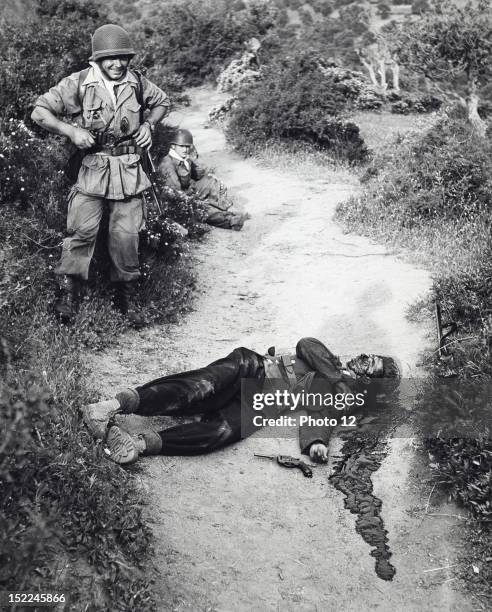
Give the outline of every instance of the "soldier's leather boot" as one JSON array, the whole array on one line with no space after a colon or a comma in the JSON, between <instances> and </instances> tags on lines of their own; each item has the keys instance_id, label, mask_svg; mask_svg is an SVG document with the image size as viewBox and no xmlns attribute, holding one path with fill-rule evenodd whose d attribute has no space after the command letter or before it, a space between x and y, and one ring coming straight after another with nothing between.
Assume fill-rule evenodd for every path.
<instances>
[{"instance_id":1,"label":"soldier's leather boot","mask_svg":"<svg viewBox=\"0 0 492 612\"><path fill-rule=\"evenodd\" d=\"M148 323L136 303L135 292L137 287L135 281L123 281L115 284L115 291L114 302L116 307L127 319L132 327L139 329L145 326Z\"/></svg>"},{"instance_id":2,"label":"soldier's leather boot","mask_svg":"<svg viewBox=\"0 0 492 612\"><path fill-rule=\"evenodd\" d=\"M124 430L117 426L113 426L109 429L105 444L105 452L111 460L121 465L130 464L135 463L140 455L156 455L160 453L162 449L162 441L160 436L154 432L148 432L137 435L132 435Z\"/></svg>"},{"instance_id":3,"label":"soldier's leather boot","mask_svg":"<svg viewBox=\"0 0 492 612\"><path fill-rule=\"evenodd\" d=\"M69 275L65 275L61 278L60 287L60 295L55 303L54 309L57 317L62 323L68 323L72 322L76 315L78 310L79 285L80 283L76 277Z\"/></svg>"}]
</instances>

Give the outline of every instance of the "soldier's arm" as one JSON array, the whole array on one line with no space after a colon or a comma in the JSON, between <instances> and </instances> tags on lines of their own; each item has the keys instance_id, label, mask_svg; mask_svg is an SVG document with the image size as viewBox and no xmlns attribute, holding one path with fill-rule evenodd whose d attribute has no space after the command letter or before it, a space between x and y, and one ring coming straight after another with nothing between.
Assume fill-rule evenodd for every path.
<instances>
[{"instance_id":1,"label":"soldier's arm","mask_svg":"<svg viewBox=\"0 0 492 612\"><path fill-rule=\"evenodd\" d=\"M170 100L166 93L146 78L142 77L141 79L142 83L144 107L149 112L146 118L146 120L155 125L161 122L164 117L170 112Z\"/></svg>"},{"instance_id":2,"label":"soldier's arm","mask_svg":"<svg viewBox=\"0 0 492 612\"><path fill-rule=\"evenodd\" d=\"M33 121L48 131L58 135L68 137L78 148L83 149L91 148L95 144L95 140L90 132L82 128L71 125L60 120L49 110L41 106L36 106L31 115Z\"/></svg>"},{"instance_id":3,"label":"soldier's arm","mask_svg":"<svg viewBox=\"0 0 492 612\"><path fill-rule=\"evenodd\" d=\"M208 170L207 166L201 163L196 159L191 161L191 175L194 180L199 180L205 176L207 174Z\"/></svg>"},{"instance_id":4,"label":"soldier's arm","mask_svg":"<svg viewBox=\"0 0 492 612\"><path fill-rule=\"evenodd\" d=\"M80 114L81 110L81 106L78 95L79 73L75 73L65 78L36 100L35 107L31 115L33 121L48 131L58 135L67 137L78 147L84 149L92 146L96 143L90 132L82 128L67 123L58 118L64 116L74 116Z\"/></svg>"}]
</instances>

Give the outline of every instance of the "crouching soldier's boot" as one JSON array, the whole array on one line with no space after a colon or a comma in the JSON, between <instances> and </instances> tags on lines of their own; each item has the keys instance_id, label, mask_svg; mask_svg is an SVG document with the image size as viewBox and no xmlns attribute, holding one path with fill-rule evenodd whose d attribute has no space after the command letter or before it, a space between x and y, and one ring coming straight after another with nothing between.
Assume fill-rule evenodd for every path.
<instances>
[{"instance_id":1,"label":"crouching soldier's boot","mask_svg":"<svg viewBox=\"0 0 492 612\"><path fill-rule=\"evenodd\" d=\"M139 397L137 392L132 389L126 389L116 395L115 399L101 401L83 406L81 410L83 420L90 432L95 438L102 439L106 436L107 430L110 420L114 419L117 414L127 414L135 412L139 404Z\"/></svg>"},{"instance_id":2,"label":"crouching soldier's boot","mask_svg":"<svg viewBox=\"0 0 492 612\"><path fill-rule=\"evenodd\" d=\"M242 214L238 214L234 215L231 219L231 228L237 231L240 231L243 227L245 221L250 219L251 218L249 214L250 213L244 213Z\"/></svg>"},{"instance_id":3,"label":"crouching soldier's boot","mask_svg":"<svg viewBox=\"0 0 492 612\"><path fill-rule=\"evenodd\" d=\"M75 317L77 313L78 307L80 283L77 277L70 275L65 275L61 278L60 287L60 294L54 306L55 313L60 322L65 323L70 323Z\"/></svg>"},{"instance_id":4,"label":"crouching soldier's boot","mask_svg":"<svg viewBox=\"0 0 492 612\"><path fill-rule=\"evenodd\" d=\"M132 435L117 426L112 426L109 430L106 440L105 452L111 460L121 465L135 463L140 455L157 455L161 453L162 449L162 438L155 432L148 432L137 435Z\"/></svg>"},{"instance_id":5,"label":"crouching soldier's boot","mask_svg":"<svg viewBox=\"0 0 492 612\"><path fill-rule=\"evenodd\" d=\"M137 287L136 281L125 281L121 282L115 283L115 291L114 302L116 307L127 319L131 326L137 329L144 327L147 323L144 316L136 304L135 294Z\"/></svg>"}]
</instances>

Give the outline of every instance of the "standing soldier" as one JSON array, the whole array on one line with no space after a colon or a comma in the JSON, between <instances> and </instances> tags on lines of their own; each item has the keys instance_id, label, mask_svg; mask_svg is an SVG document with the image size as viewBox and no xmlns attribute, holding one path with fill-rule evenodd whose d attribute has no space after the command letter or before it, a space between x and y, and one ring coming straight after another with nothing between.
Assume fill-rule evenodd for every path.
<instances>
[{"instance_id":1,"label":"standing soldier","mask_svg":"<svg viewBox=\"0 0 492 612\"><path fill-rule=\"evenodd\" d=\"M86 281L105 204L109 207L109 225L108 248L111 261L111 279L115 286L115 304L134 326L141 326L144 322L134 303L135 283L139 279L138 235L144 221L142 192L152 186L142 166L142 157L151 145L154 126L169 112L169 99L165 93L144 77L127 69L135 53L128 33L120 26L108 24L97 28L92 37L92 54L89 60L90 68L71 74L37 99L31 119L50 132L67 137L72 143L75 153L71 158L75 183L69 195L67 225L68 237L64 240L61 258L55 273L61 277L61 295L54 308L61 321L69 322L76 314L81 284ZM144 110L149 112L144 121Z\"/></svg>"}]
</instances>

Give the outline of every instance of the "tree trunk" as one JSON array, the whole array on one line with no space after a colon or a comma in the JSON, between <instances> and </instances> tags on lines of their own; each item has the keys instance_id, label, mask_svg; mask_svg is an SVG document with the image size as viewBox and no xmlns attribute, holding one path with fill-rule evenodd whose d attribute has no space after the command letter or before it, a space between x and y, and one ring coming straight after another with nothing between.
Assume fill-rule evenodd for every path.
<instances>
[{"instance_id":1,"label":"tree trunk","mask_svg":"<svg viewBox=\"0 0 492 612\"><path fill-rule=\"evenodd\" d=\"M386 71L386 65L384 60L380 60L378 63L378 74L379 72L381 82L380 85L381 90L384 92L387 90Z\"/></svg>"},{"instance_id":2,"label":"tree trunk","mask_svg":"<svg viewBox=\"0 0 492 612\"><path fill-rule=\"evenodd\" d=\"M482 120L478 112L479 95L478 97L475 78L468 71L468 88L466 100L466 104L468 115L468 120L476 134L480 137L484 137L486 132L487 126L486 122Z\"/></svg>"},{"instance_id":3,"label":"tree trunk","mask_svg":"<svg viewBox=\"0 0 492 612\"><path fill-rule=\"evenodd\" d=\"M484 138L486 132L487 126L486 122L481 118L478 112L478 105L479 99L478 95L474 91L467 96L466 102L468 115L468 120L472 126L477 135Z\"/></svg>"},{"instance_id":4,"label":"tree trunk","mask_svg":"<svg viewBox=\"0 0 492 612\"><path fill-rule=\"evenodd\" d=\"M369 62L362 58L361 57L361 61L366 69L368 70L369 76L371 81L375 86L379 87L379 85L373 65Z\"/></svg>"},{"instance_id":5,"label":"tree trunk","mask_svg":"<svg viewBox=\"0 0 492 612\"><path fill-rule=\"evenodd\" d=\"M394 60L393 61L391 67L392 71L392 75L393 87L394 91L399 92L400 90L399 84L400 68L398 63Z\"/></svg>"}]
</instances>

